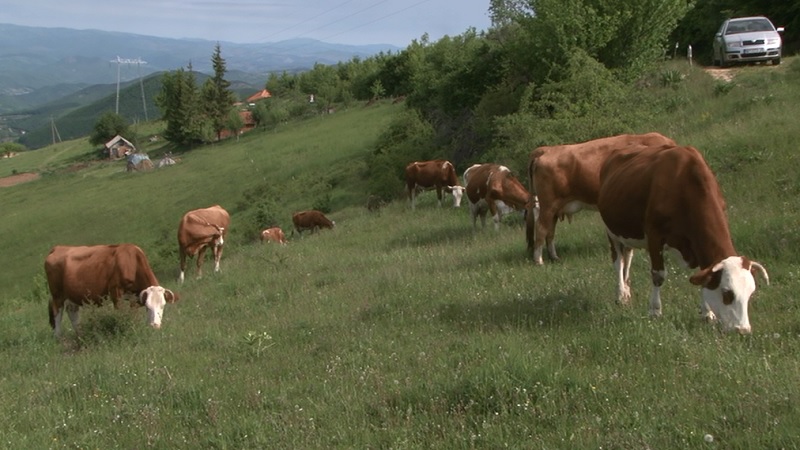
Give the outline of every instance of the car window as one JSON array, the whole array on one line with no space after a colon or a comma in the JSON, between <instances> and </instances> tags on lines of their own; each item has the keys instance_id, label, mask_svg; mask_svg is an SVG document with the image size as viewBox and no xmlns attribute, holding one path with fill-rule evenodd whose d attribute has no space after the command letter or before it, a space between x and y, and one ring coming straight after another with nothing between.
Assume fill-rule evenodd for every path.
<instances>
[{"instance_id":1,"label":"car window","mask_svg":"<svg viewBox=\"0 0 800 450\"><path fill-rule=\"evenodd\" d=\"M746 26L744 23L738 22L736 23L730 23L727 28L725 34L729 35L746 32Z\"/></svg>"}]
</instances>

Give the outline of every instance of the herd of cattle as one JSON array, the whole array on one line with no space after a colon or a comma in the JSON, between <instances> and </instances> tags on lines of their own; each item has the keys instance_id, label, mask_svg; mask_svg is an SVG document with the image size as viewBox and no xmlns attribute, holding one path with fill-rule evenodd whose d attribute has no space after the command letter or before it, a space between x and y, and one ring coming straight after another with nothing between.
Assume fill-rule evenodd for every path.
<instances>
[{"instance_id":1,"label":"herd of cattle","mask_svg":"<svg viewBox=\"0 0 800 450\"><path fill-rule=\"evenodd\" d=\"M474 228L479 216L484 227L488 211L498 229L503 213L513 210L524 211L527 247L536 265L541 265L544 246L551 260L558 260L554 242L556 223L584 209L598 210L605 225L618 284L618 302L629 303L631 296L629 279L633 248L646 249L650 258L652 283L650 315L661 316L660 288L666 277L663 254L665 247L674 251L688 268L699 269L688 280L701 288L701 315L708 320L719 320L724 329L746 334L751 332L747 304L756 287L754 275L758 273L768 283L768 274L762 265L737 254L732 242L721 189L702 155L694 147L677 145L673 140L657 133L637 135L619 135L576 144L538 147L529 154L527 189L505 166L489 163L472 165L463 173L464 185L460 183L453 163L443 160L412 162L405 169L407 193L414 210L418 190L435 188L440 207L445 192L453 195L455 208L459 206L466 191ZM165 305L178 300L178 295L160 286L142 249L132 244L71 247L56 245L45 259L45 270L51 295L49 317L56 336L60 335L60 322L65 308L76 331L79 305L90 303L100 304L108 296L117 308L124 293L137 294L138 304L147 307L149 325L159 329ZM219 272L223 246L231 221L225 209L217 205L187 212L179 223L180 283L184 281L187 258L196 257L197 277L201 276L205 249L212 248L215 270ZM294 228L298 233L336 226L321 211L311 210L292 214ZM283 230L276 227L262 230L261 242L287 243Z\"/></svg>"},{"instance_id":2,"label":"herd of cattle","mask_svg":"<svg viewBox=\"0 0 800 450\"><path fill-rule=\"evenodd\" d=\"M584 209L598 210L605 225L618 285L618 302L629 303L631 296L629 279L633 248L646 249L650 257L652 284L649 314L660 317L662 308L660 289L666 277L663 255L665 248L673 251L684 265L699 270L688 279L691 283L701 287L701 316L710 321L719 319L724 329L746 334L752 332L747 311L749 300L756 287L754 275L759 273L768 284L768 274L762 265L738 254L734 247L729 229L724 198L715 176L698 150L689 146L681 146L658 132L638 135L619 135L576 144L538 147L530 153L528 164L528 189L504 166L490 163L472 165L463 173L464 185L460 184L451 163L444 160L413 162L406 167L407 190L413 209L417 188L436 189L440 207L443 192L453 193L455 207L459 206L465 190L474 227L478 216L484 225L486 213L490 212L497 230L504 210L524 210L527 247L536 265L543 264L542 252L546 245L550 259L558 260L554 240L556 223Z\"/></svg>"},{"instance_id":3,"label":"herd of cattle","mask_svg":"<svg viewBox=\"0 0 800 450\"><path fill-rule=\"evenodd\" d=\"M120 307L124 294L135 294L139 299L134 305L147 307L149 326L160 328L165 305L179 300L178 294L161 287L142 249L132 244L69 246L58 245L52 248L45 260L44 266L51 297L48 308L50 324L56 336L61 334L62 313L66 309L74 330L78 330L79 306L86 304L101 305L105 298L110 298L116 308ZM202 266L206 249L211 248L215 264L214 271L219 271L224 242L230 227L230 217L227 211L217 204L210 207L186 212L181 219L178 229L178 239L180 259L180 269L179 282L184 283L187 258L196 257L197 277L202 277ZM313 232L321 228L333 228L336 224L319 211L311 210L293 213L293 224L298 233L309 230ZM261 241L287 243L281 228L275 227L261 231Z\"/></svg>"}]
</instances>

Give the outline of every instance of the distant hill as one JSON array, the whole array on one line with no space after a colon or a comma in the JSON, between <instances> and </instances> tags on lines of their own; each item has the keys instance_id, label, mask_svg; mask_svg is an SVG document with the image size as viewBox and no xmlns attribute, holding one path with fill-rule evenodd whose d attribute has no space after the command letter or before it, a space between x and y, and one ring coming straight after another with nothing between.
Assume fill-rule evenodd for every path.
<instances>
[{"instance_id":1,"label":"distant hill","mask_svg":"<svg viewBox=\"0 0 800 450\"><path fill-rule=\"evenodd\" d=\"M74 139L90 134L97 120L103 113L116 111L116 84L91 86L27 112L6 121L27 132L18 141L30 149L40 148L53 143L52 119L62 140ZM161 90L162 72L145 77L140 85L138 80L120 84L119 114L131 121L156 120L161 118L161 112L155 103L155 98ZM241 98L245 98L258 90L263 89L263 83L255 85L240 81L232 81L231 90ZM210 76L198 73L195 78L199 87ZM142 97L144 91L144 102Z\"/></svg>"},{"instance_id":2,"label":"distant hill","mask_svg":"<svg viewBox=\"0 0 800 450\"><path fill-rule=\"evenodd\" d=\"M13 139L25 132L20 142L33 149L52 143L51 117L63 140L87 135L101 113L115 110L117 78L120 80L120 115L141 120L145 118L139 79L143 77L148 119L158 118L160 114L153 101L160 88L160 73L192 65L200 85L205 74L214 74L210 63L216 41L160 38L127 33L59 28L45 28L0 24L0 140ZM232 82L232 89L244 98L264 86L270 72L297 72L312 68L316 63L331 64L399 49L390 45L367 45L357 46L327 43L310 39L295 39L276 43L244 44L220 42L222 56L226 62L226 79ZM140 59L147 64L117 64L117 56L124 60L133 61Z\"/></svg>"},{"instance_id":3,"label":"distant hill","mask_svg":"<svg viewBox=\"0 0 800 450\"><path fill-rule=\"evenodd\" d=\"M150 74L178 69L191 63L196 72L212 74L211 58L216 42L193 39L172 39L105 31L34 27L0 24L0 115L38 106L69 94L95 84L116 84L118 70L121 81L131 81ZM294 39L275 43L247 44L220 42L222 54L231 78L252 83L258 78L265 83L268 73L283 70L294 72L311 68L316 63L333 64L356 57L366 57L382 52L398 51L397 47L389 45L364 45L358 46L327 43L310 39ZM139 58L147 64L118 64L112 61L118 57L133 60ZM51 86L60 86L52 91Z\"/></svg>"}]
</instances>

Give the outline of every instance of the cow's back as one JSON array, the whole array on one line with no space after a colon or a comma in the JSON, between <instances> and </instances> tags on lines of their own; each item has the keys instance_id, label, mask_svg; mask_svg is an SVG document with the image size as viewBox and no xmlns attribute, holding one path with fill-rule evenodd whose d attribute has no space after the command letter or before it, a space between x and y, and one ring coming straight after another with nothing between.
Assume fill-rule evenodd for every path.
<instances>
[{"instance_id":1,"label":"cow's back","mask_svg":"<svg viewBox=\"0 0 800 450\"><path fill-rule=\"evenodd\" d=\"M192 246L196 242L206 239L209 235L209 226L218 227L222 229L222 236L227 237L230 225L230 217L227 211L219 205L215 205L210 207L192 210L187 212L183 215L179 225L178 234L179 244L185 248Z\"/></svg>"},{"instance_id":2,"label":"cow's back","mask_svg":"<svg viewBox=\"0 0 800 450\"><path fill-rule=\"evenodd\" d=\"M667 146L642 152L632 149L620 152L608 159L601 171L601 187L598 206L603 219L610 231L616 235L628 238L642 239L648 229L665 237L668 246L678 249L684 248L684 258L691 268L701 263L692 256L693 251L685 248L688 242L698 239L698 233L710 233L723 238L722 242L730 242L724 199L716 178L700 153L694 147Z\"/></svg>"},{"instance_id":3,"label":"cow's back","mask_svg":"<svg viewBox=\"0 0 800 450\"><path fill-rule=\"evenodd\" d=\"M464 177L467 196L470 202L474 204L485 198L487 192L489 187L488 185L489 177L492 171L498 167L497 165L489 163L485 163L483 164L476 164L468 168L464 173Z\"/></svg>"},{"instance_id":4,"label":"cow's back","mask_svg":"<svg viewBox=\"0 0 800 450\"><path fill-rule=\"evenodd\" d=\"M571 196L587 205L596 205L600 184L600 170L610 155L617 151L632 147L649 147L675 144L674 140L654 132L640 135L626 134L608 137L575 144L539 147L532 152L529 158L529 175L531 192L536 195L546 195L566 198ZM551 190L551 192L541 192Z\"/></svg>"},{"instance_id":5,"label":"cow's back","mask_svg":"<svg viewBox=\"0 0 800 450\"><path fill-rule=\"evenodd\" d=\"M138 246L131 244L119 244L115 245L79 246L54 246L45 260L45 270L51 292L55 298L67 299L80 304L84 298L99 300L102 296L109 295L112 289L120 289L124 291L136 293L150 286L155 286L159 284L144 253Z\"/></svg>"},{"instance_id":6,"label":"cow's back","mask_svg":"<svg viewBox=\"0 0 800 450\"><path fill-rule=\"evenodd\" d=\"M334 228L334 222L327 218L321 211L315 210L308 210L294 213L292 217L293 223L297 231L301 231L318 227L323 228Z\"/></svg>"}]
</instances>

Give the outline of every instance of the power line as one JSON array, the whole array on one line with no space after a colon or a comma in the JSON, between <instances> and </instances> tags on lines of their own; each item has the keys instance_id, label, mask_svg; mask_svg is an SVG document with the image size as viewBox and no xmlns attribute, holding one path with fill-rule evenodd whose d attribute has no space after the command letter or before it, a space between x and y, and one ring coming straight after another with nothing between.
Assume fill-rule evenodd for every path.
<instances>
[{"instance_id":1,"label":"power line","mask_svg":"<svg viewBox=\"0 0 800 450\"><path fill-rule=\"evenodd\" d=\"M119 115L119 106L120 84L120 68L122 64L137 64L137 66L141 64L147 64L146 61L141 60L141 58L132 59L124 58L120 58L118 55L115 60L109 60L113 63L117 63L117 72L116 95L116 104L115 113ZM144 90L142 84L142 98L144 104ZM145 103L145 117L146 115L146 105ZM142 83L141 76L140 77L140 84Z\"/></svg>"},{"instance_id":2,"label":"power line","mask_svg":"<svg viewBox=\"0 0 800 450\"><path fill-rule=\"evenodd\" d=\"M322 16L339 8L353 1L354 0L348 0L336 6L304 20L289 26L283 29L266 36L260 40L265 41L271 37L278 35L284 32L303 24L311 21Z\"/></svg>"}]
</instances>

